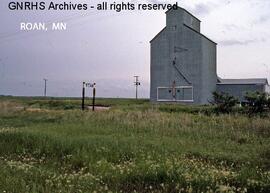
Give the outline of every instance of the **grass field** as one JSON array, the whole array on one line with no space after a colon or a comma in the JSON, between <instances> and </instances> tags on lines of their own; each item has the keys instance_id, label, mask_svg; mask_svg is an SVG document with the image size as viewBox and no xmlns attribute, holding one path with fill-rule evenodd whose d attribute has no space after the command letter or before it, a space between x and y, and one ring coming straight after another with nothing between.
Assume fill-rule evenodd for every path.
<instances>
[{"instance_id":1,"label":"grass field","mask_svg":"<svg viewBox=\"0 0 270 193\"><path fill-rule=\"evenodd\" d=\"M240 114L224 115L218 116L211 112L211 107L203 107L175 105L158 105L150 104L148 100L106 99L98 99L97 103L101 105L108 105L112 107L109 111L92 112L88 111L84 112L80 111L80 99L52 99L0 97L0 192L28 193L54 193L65 192L69 193L86 192L96 193L111 192L137 192L141 193L152 192L157 193L196 192L235 192L270 193L270 117L249 117Z\"/></svg>"}]
</instances>

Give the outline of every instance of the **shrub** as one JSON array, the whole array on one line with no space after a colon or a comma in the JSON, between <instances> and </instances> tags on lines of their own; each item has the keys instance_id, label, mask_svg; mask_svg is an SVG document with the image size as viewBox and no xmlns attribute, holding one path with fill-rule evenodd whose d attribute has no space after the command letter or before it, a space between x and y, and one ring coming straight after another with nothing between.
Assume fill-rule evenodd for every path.
<instances>
[{"instance_id":1,"label":"shrub","mask_svg":"<svg viewBox=\"0 0 270 193\"><path fill-rule=\"evenodd\" d=\"M269 94L258 92L250 92L246 94L245 98L247 102L248 110L249 114L260 114L264 113L268 111L270 106L270 99L268 95Z\"/></svg>"},{"instance_id":2,"label":"shrub","mask_svg":"<svg viewBox=\"0 0 270 193\"><path fill-rule=\"evenodd\" d=\"M64 110L67 110L76 109L76 106L71 104L65 104L64 106Z\"/></svg>"},{"instance_id":3,"label":"shrub","mask_svg":"<svg viewBox=\"0 0 270 193\"><path fill-rule=\"evenodd\" d=\"M214 92L213 95L213 100L212 104L216 105L215 110L218 113L228 113L232 112L234 105L235 107L239 100L232 96L227 93L222 93L224 92L218 93L219 92Z\"/></svg>"}]
</instances>

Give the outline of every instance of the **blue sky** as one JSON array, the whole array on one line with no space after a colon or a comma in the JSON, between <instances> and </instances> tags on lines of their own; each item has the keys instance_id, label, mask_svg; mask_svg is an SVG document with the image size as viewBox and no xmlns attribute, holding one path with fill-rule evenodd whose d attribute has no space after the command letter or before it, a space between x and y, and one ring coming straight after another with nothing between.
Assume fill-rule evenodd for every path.
<instances>
[{"instance_id":1,"label":"blue sky","mask_svg":"<svg viewBox=\"0 0 270 193\"><path fill-rule=\"evenodd\" d=\"M135 92L133 75L139 75L143 85L139 89L141 97L149 97L150 51L149 41L165 26L165 11L125 11L118 13L111 11L97 11L93 10L81 11L10 11L7 7L9 0L1 0L0 6L0 94L21 95L43 95L43 78L48 78L48 94L52 96L81 96L81 81L97 82L98 96L109 97L133 97ZM224 78L244 78L265 77L270 78L270 0L183 0L178 1L179 5L191 12L201 20L201 32L218 43L218 75ZM65 21L68 25L68 30L64 32L25 32L19 31L19 24L24 21L39 22L50 22ZM75 0L71 2L94 4L100 1L90 0ZM150 2L154 3L169 2L173 3L176 1L161 1L157 0L139 1L133 1L135 3Z\"/></svg>"}]
</instances>

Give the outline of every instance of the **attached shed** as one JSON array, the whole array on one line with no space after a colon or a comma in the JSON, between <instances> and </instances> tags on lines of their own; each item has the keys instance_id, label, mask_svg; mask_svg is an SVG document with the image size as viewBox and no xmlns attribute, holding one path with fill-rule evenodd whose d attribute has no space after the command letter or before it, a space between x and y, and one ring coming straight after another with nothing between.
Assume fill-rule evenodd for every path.
<instances>
[{"instance_id":1,"label":"attached shed","mask_svg":"<svg viewBox=\"0 0 270 193\"><path fill-rule=\"evenodd\" d=\"M247 92L265 92L269 93L269 87L268 80L266 79L223 79L219 78L218 80L217 87L217 92L220 92L227 93L239 99L240 102L245 102L245 96Z\"/></svg>"}]
</instances>

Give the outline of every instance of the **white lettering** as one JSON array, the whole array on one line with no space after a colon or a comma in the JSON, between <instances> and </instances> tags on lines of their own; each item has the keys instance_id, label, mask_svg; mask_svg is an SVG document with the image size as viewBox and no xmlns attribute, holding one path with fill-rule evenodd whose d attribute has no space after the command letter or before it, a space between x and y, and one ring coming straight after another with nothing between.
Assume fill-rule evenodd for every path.
<instances>
[{"instance_id":1,"label":"white lettering","mask_svg":"<svg viewBox=\"0 0 270 193\"><path fill-rule=\"evenodd\" d=\"M44 23L26 23L22 22L20 25L20 30L27 31L47 31L46 24Z\"/></svg>"},{"instance_id":2,"label":"white lettering","mask_svg":"<svg viewBox=\"0 0 270 193\"><path fill-rule=\"evenodd\" d=\"M67 28L67 24L65 23L53 23L52 26L52 30L60 30L60 31L68 29Z\"/></svg>"}]
</instances>

